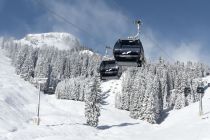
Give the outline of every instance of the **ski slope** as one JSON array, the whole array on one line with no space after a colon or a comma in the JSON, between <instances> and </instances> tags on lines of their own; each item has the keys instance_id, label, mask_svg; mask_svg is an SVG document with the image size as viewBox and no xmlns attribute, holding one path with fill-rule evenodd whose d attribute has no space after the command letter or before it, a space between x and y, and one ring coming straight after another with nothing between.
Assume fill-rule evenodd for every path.
<instances>
[{"instance_id":1,"label":"ski slope","mask_svg":"<svg viewBox=\"0 0 210 140\"><path fill-rule=\"evenodd\" d=\"M203 100L204 114L202 117L198 116L198 102L179 110L170 111L164 121L160 124L153 125L143 121L131 119L129 116L129 112L114 108L114 102L115 94L121 90L121 80L112 80L102 83L101 87L103 92L107 93L106 103L102 107L99 125L97 129L85 125L84 108L84 103L75 101L65 100L57 100L54 95L41 95L41 108L40 112L41 120L41 126L36 126L33 120L35 118L38 98L38 90L15 74L15 69L10 63L10 59L6 57L4 51L0 49L0 140L71 140L103 140L105 139L114 140L118 139L123 140L133 139L131 140L169 140L210 140L210 88L207 89ZM210 81L210 76L204 79Z\"/></svg>"}]
</instances>

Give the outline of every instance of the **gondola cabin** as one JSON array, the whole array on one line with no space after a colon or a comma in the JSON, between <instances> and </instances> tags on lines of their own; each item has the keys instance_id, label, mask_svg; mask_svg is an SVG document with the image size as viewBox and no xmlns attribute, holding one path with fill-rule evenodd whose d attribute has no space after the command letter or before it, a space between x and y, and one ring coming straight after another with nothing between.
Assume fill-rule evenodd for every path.
<instances>
[{"instance_id":1,"label":"gondola cabin","mask_svg":"<svg viewBox=\"0 0 210 140\"><path fill-rule=\"evenodd\" d=\"M103 80L115 79L119 79L120 75L121 75L120 70L120 66L118 66L115 60L105 60L101 62L99 70L100 74L100 79Z\"/></svg>"},{"instance_id":2,"label":"gondola cabin","mask_svg":"<svg viewBox=\"0 0 210 140\"><path fill-rule=\"evenodd\" d=\"M113 49L113 53L114 57L118 64L118 65L123 66L136 66L141 67L144 62L144 52L142 44L140 40L141 39L127 39L123 40L119 39L115 44Z\"/></svg>"},{"instance_id":3,"label":"gondola cabin","mask_svg":"<svg viewBox=\"0 0 210 140\"><path fill-rule=\"evenodd\" d=\"M203 94L204 92L204 87L197 87L197 93Z\"/></svg>"}]
</instances>

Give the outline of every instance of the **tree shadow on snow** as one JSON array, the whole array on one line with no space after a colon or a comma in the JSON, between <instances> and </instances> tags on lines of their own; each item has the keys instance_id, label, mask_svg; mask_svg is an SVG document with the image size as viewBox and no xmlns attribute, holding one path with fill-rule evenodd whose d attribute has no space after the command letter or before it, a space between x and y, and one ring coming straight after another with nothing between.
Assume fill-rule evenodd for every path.
<instances>
[{"instance_id":1,"label":"tree shadow on snow","mask_svg":"<svg viewBox=\"0 0 210 140\"><path fill-rule=\"evenodd\" d=\"M169 114L168 112L172 110L171 109L167 109L165 110L161 113L161 117L157 120L157 124L160 124L165 121L166 117L167 118Z\"/></svg>"},{"instance_id":2,"label":"tree shadow on snow","mask_svg":"<svg viewBox=\"0 0 210 140\"><path fill-rule=\"evenodd\" d=\"M210 111L205 113L203 114L206 115L210 113Z\"/></svg>"},{"instance_id":3,"label":"tree shadow on snow","mask_svg":"<svg viewBox=\"0 0 210 140\"><path fill-rule=\"evenodd\" d=\"M111 91L109 90L107 91L100 94L101 98L100 104L104 105L108 105L109 103L104 100L110 96L108 93Z\"/></svg>"},{"instance_id":4,"label":"tree shadow on snow","mask_svg":"<svg viewBox=\"0 0 210 140\"><path fill-rule=\"evenodd\" d=\"M45 125L43 126L52 127L60 126L69 125L82 125L84 124L76 123L61 123L57 124L51 124Z\"/></svg>"},{"instance_id":5,"label":"tree shadow on snow","mask_svg":"<svg viewBox=\"0 0 210 140\"><path fill-rule=\"evenodd\" d=\"M121 127L135 125L140 123L120 123L122 124L114 125L106 125L98 126L97 129L104 130L109 129L113 127Z\"/></svg>"}]
</instances>

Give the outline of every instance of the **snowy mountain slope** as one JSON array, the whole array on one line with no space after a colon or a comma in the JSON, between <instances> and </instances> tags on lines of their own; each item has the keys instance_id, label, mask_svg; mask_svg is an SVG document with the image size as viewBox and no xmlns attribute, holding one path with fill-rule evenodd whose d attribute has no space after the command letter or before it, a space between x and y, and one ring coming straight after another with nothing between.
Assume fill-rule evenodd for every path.
<instances>
[{"instance_id":1,"label":"snowy mountain slope","mask_svg":"<svg viewBox=\"0 0 210 140\"><path fill-rule=\"evenodd\" d=\"M18 127L22 127L27 120L33 115L28 110L27 106L31 106L34 102L35 97L36 99L35 93L36 89L35 88L31 86L30 88L27 86L31 85L21 79L15 74L15 70L14 68L10 66L10 60L1 54L5 53L1 49L0 51L0 80L0 109L1 107L0 114L0 134L9 131L15 131Z\"/></svg>"},{"instance_id":2,"label":"snowy mountain slope","mask_svg":"<svg viewBox=\"0 0 210 140\"><path fill-rule=\"evenodd\" d=\"M16 40L16 42L21 44L22 45L26 45L34 47L44 47L46 46L51 47L55 47L61 50L65 50L81 46L78 39L74 36L73 35L68 33L50 32L51 33L34 34L29 34L25 37L19 40Z\"/></svg>"},{"instance_id":3,"label":"snowy mountain slope","mask_svg":"<svg viewBox=\"0 0 210 140\"><path fill-rule=\"evenodd\" d=\"M202 117L198 116L198 103L195 103L187 107L180 110L176 110L169 112L168 116L160 125L152 125L144 121L131 119L129 116L129 112L114 108L114 102L115 94L121 91L121 80L112 80L102 83L102 91L107 93L106 104L102 106L100 121L97 129L84 125L85 121L84 112L84 103L80 102L65 100L57 100L54 95L42 95L41 100L41 126L36 126L31 119L34 118L36 110L37 96L38 91L33 86L16 75L14 69L10 64L10 59L4 56L3 50L0 50L0 109L0 140L60 140L58 139L67 140L71 139L78 140L90 139L93 140L107 139L114 140L118 139L125 140L132 139L137 140L141 139L146 140L203 140L210 140L210 121L209 117L210 113L210 88L207 89L203 99L204 113ZM207 80L210 80L210 77L206 77Z\"/></svg>"}]
</instances>

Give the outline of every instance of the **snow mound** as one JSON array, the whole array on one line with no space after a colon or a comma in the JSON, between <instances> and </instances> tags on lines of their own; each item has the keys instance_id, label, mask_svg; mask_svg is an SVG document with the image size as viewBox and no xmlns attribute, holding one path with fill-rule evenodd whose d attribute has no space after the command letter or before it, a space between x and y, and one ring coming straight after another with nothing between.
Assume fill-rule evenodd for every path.
<instances>
[{"instance_id":1,"label":"snow mound","mask_svg":"<svg viewBox=\"0 0 210 140\"><path fill-rule=\"evenodd\" d=\"M16 40L16 42L21 44L22 45L26 45L34 47L54 47L59 49L60 50L66 50L81 46L78 39L74 36L73 35L68 33L51 32L49 33L33 34L29 34L25 37L19 40Z\"/></svg>"},{"instance_id":2,"label":"snow mound","mask_svg":"<svg viewBox=\"0 0 210 140\"><path fill-rule=\"evenodd\" d=\"M82 54L86 54L90 56L92 56L94 53L92 51L88 50L83 50L78 53Z\"/></svg>"}]
</instances>

